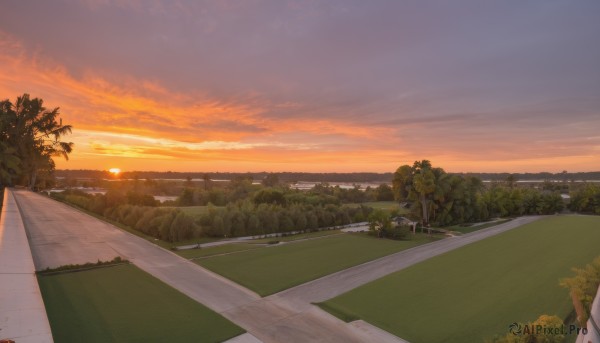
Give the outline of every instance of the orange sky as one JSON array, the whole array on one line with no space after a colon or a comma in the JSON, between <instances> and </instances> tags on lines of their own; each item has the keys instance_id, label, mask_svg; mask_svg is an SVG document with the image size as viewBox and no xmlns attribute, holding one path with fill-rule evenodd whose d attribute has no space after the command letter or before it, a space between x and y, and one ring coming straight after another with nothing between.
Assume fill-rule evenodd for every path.
<instances>
[{"instance_id":1,"label":"orange sky","mask_svg":"<svg viewBox=\"0 0 600 343\"><path fill-rule=\"evenodd\" d=\"M515 103L506 101L505 90L493 89L497 97L459 92L449 88L428 90L428 82L414 82L414 89L408 84L379 99L378 86L386 90L396 86L363 82L359 76L351 89L323 85L322 90L317 76L328 71L316 72L314 82L305 79L306 84L285 83L266 65L257 80L256 90L241 81L231 83L231 92L216 81L196 87L186 87L181 79L153 74L150 66L147 75L131 71L120 65L110 66L75 62L78 48L57 52L39 42L32 42L16 25L2 24L4 18L0 17L0 96L12 100L24 92L43 98L47 107L60 107L64 122L74 126L73 134L67 138L76 144L68 162L57 158L58 169L105 169L116 167L126 170L187 171L228 171L389 172L414 160L427 159L449 171L497 172L588 171L600 170L600 112L597 99L587 96L576 100L555 96L556 89L537 89L526 102L519 94L510 94ZM161 63L164 68L182 68L174 57ZM381 60L387 52L372 51L368 58ZM236 73L221 77L242 77L246 71L236 66ZM472 89L485 89L480 80ZM315 66L299 66L311 73ZM377 65L364 62L363 68L372 68ZM119 52L106 50L107 57ZM442 80L429 84L441 87ZM75 33L69 39L83 39ZM198 70L199 79L205 70Z\"/></svg>"}]
</instances>

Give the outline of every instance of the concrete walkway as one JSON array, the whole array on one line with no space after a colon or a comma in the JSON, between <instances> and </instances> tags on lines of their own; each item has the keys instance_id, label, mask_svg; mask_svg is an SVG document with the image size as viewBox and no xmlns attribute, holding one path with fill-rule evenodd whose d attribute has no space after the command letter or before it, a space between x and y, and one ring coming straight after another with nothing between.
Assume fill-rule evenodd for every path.
<instances>
[{"instance_id":1,"label":"concrete walkway","mask_svg":"<svg viewBox=\"0 0 600 343\"><path fill-rule=\"evenodd\" d=\"M345 270L262 299L255 293L149 242L61 203L31 192L19 191L15 195L25 215L24 221L29 234L36 267L55 266L70 263L94 262L98 259L111 259L118 255L131 261L137 266L243 327L249 333L236 338L236 342L351 342L404 342L398 338L365 322L345 323L310 303L323 301L383 276L429 258L530 222L539 217L520 218L504 224L459 237L451 238L417 247ZM95 248L84 251L81 247Z\"/></svg>"},{"instance_id":2,"label":"concrete walkway","mask_svg":"<svg viewBox=\"0 0 600 343\"><path fill-rule=\"evenodd\" d=\"M7 188L4 194L4 200L0 222L0 339L11 339L20 343L40 343L53 342L51 331L43 301L35 274L35 270L31 252L23 224L21 216L11 191Z\"/></svg>"}]
</instances>

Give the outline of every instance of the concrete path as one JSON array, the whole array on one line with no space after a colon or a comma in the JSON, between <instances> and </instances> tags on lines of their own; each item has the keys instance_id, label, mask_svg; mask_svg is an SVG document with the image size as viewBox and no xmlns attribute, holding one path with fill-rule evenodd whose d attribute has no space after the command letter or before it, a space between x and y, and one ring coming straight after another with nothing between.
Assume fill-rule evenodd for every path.
<instances>
[{"instance_id":1,"label":"concrete path","mask_svg":"<svg viewBox=\"0 0 600 343\"><path fill-rule=\"evenodd\" d=\"M37 270L69 264L80 264L102 260L111 260L117 256L127 259L142 269L216 311L221 312L260 299L258 295L228 280L149 242L142 238L135 236L64 204L32 192L20 190L13 192L21 209L30 241L35 264Z\"/></svg>"},{"instance_id":2,"label":"concrete path","mask_svg":"<svg viewBox=\"0 0 600 343\"><path fill-rule=\"evenodd\" d=\"M459 237L451 238L418 247L342 271L274 295L264 298L230 281L168 251L158 247L143 239L123 231L61 203L30 192L20 191L14 193L23 211L25 222L32 244L32 250L36 267L41 268L69 263L94 262L98 259L108 260L118 255L131 261L137 266L243 327L249 333L235 339L245 342L255 342L255 339L266 342L404 342L396 337L365 322L345 323L309 303L323 301L356 287L426 259L532 221L538 217L521 218L502 225ZM82 247L90 247L84 252Z\"/></svg>"},{"instance_id":3,"label":"concrete path","mask_svg":"<svg viewBox=\"0 0 600 343\"><path fill-rule=\"evenodd\" d=\"M6 188L0 222L0 339L11 339L20 343L39 343L53 342L51 331L43 301L38 284L31 252L20 213L10 190Z\"/></svg>"}]
</instances>

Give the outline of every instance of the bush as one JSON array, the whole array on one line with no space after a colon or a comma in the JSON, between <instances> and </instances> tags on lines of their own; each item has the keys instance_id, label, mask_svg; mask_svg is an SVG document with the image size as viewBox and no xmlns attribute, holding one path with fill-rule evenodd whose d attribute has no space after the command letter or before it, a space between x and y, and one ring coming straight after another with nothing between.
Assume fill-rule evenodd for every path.
<instances>
[{"instance_id":1,"label":"bush","mask_svg":"<svg viewBox=\"0 0 600 343\"><path fill-rule=\"evenodd\" d=\"M564 334L555 334L555 332L549 332L552 331L561 332L563 325L563 321L557 316L542 315L533 322L522 324L524 323L514 323L509 327L513 332L509 333L504 336L498 337L491 340L486 340L486 343L560 343L564 342L565 336ZM549 331L541 332L536 331L538 327L545 328Z\"/></svg>"},{"instance_id":2,"label":"bush","mask_svg":"<svg viewBox=\"0 0 600 343\"><path fill-rule=\"evenodd\" d=\"M129 261L122 259L119 255L110 261L102 261L98 260L96 263L74 264L70 264L61 266L54 268L50 268L48 267L45 269L36 273L41 275L61 272L74 271L93 268L98 267L112 265L116 264L129 263Z\"/></svg>"},{"instance_id":3,"label":"bush","mask_svg":"<svg viewBox=\"0 0 600 343\"><path fill-rule=\"evenodd\" d=\"M406 226L397 226L389 229L384 232L384 236L391 239L398 240L402 240L406 238L409 234L410 232L410 228Z\"/></svg>"},{"instance_id":4,"label":"bush","mask_svg":"<svg viewBox=\"0 0 600 343\"><path fill-rule=\"evenodd\" d=\"M171 223L169 235L169 241L172 242L190 239L192 237L196 227L191 217L182 212L179 212Z\"/></svg>"},{"instance_id":5,"label":"bush","mask_svg":"<svg viewBox=\"0 0 600 343\"><path fill-rule=\"evenodd\" d=\"M560 282L560 286L570 289L571 294L575 296L581 303L584 313L577 313L581 316L579 320L582 325L586 322L590 315L592 303L596 295L598 288L600 285L600 255L589 264L582 268L573 268L575 275L574 277L562 279Z\"/></svg>"}]
</instances>

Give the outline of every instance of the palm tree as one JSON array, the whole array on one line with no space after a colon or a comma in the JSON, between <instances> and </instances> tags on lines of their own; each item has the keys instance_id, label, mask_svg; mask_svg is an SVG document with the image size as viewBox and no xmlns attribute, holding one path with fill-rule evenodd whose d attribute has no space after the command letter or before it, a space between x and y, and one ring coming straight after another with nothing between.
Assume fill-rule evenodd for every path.
<instances>
[{"instance_id":1,"label":"palm tree","mask_svg":"<svg viewBox=\"0 0 600 343\"><path fill-rule=\"evenodd\" d=\"M21 171L19 166L21 161L16 154L16 150L3 142L0 142L0 186L8 185L12 185L15 175Z\"/></svg>"},{"instance_id":2,"label":"palm tree","mask_svg":"<svg viewBox=\"0 0 600 343\"><path fill-rule=\"evenodd\" d=\"M53 156L61 156L68 160L68 154L72 151L73 143L60 140L63 136L71 133L72 129L71 125L62 125L62 119L58 120L59 108L48 111L43 105L43 100L38 98L30 99L29 93L19 97L14 105L7 99L0 104L0 114L2 118L2 134L9 146L15 148L17 156L21 159L21 168L29 188L33 189L36 185L38 170L54 170Z\"/></svg>"},{"instance_id":3,"label":"palm tree","mask_svg":"<svg viewBox=\"0 0 600 343\"><path fill-rule=\"evenodd\" d=\"M430 169L423 169L413 177L413 186L418 195L419 201L421 205L422 209L422 222L423 226L429 226L429 199L431 194L435 191L436 187L435 181L435 177L433 173Z\"/></svg>"}]
</instances>

